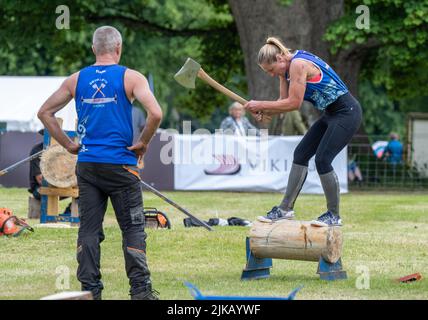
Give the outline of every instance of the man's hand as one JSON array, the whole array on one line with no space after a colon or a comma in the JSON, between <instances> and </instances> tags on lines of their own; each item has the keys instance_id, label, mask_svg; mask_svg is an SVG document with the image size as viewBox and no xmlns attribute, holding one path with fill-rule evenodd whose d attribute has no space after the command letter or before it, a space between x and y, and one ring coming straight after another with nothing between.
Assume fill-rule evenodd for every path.
<instances>
[{"instance_id":1,"label":"man's hand","mask_svg":"<svg viewBox=\"0 0 428 320\"><path fill-rule=\"evenodd\" d=\"M72 142L68 144L66 150L70 153L76 155L78 154L80 147L80 145L74 142Z\"/></svg>"},{"instance_id":2,"label":"man's hand","mask_svg":"<svg viewBox=\"0 0 428 320\"><path fill-rule=\"evenodd\" d=\"M138 142L130 147L127 147L128 150L133 151L137 156L137 167L141 170L144 166L143 158L147 150L147 144L144 143L140 141L138 141Z\"/></svg>"},{"instance_id":3,"label":"man's hand","mask_svg":"<svg viewBox=\"0 0 428 320\"><path fill-rule=\"evenodd\" d=\"M128 150L133 151L138 156L136 157L142 158L146 152L147 150L147 144L144 143L140 141L137 142L137 143L129 147L127 147Z\"/></svg>"}]
</instances>

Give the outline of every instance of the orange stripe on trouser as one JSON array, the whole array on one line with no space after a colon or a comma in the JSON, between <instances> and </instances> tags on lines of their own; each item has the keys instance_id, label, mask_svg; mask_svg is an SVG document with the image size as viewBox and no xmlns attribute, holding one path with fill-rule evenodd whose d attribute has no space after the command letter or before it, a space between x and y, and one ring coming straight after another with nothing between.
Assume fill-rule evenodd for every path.
<instances>
[{"instance_id":1,"label":"orange stripe on trouser","mask_svg":"<svg viewBox=\"0 0 428 320\"><path fill-rule=\"evenodd\" d=\"M138 249L131 247L127 247L127 249L135 251L141 253L145 254L145 251L143 250Z\"/></svg>"},{"instance_id":2,"label":"orange stripe on trouser","mask_svg":"<svg viewBox=\"0 0 428 320\"><path fill-rule=\"evenodd\" d=\"M123 168L140 179L140 176L138 172L133 170L126 166L123 166Z\"/></svg>"}]
</instances>

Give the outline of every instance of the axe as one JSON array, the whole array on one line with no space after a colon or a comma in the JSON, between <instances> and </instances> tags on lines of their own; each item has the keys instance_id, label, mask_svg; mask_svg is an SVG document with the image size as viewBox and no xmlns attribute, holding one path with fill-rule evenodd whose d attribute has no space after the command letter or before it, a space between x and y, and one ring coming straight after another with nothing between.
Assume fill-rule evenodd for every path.
<instances>
[{"instance_id":1,"label":"axe","mask_svg":"<svg viewBox=\"0 0 428 320\"><path fill-rule=\"evenodd\" d=\"M174 75L174 79L181 85L187 88L194 89L195 87L195 80L197 76L199 78L218 91L224 94L233 100L245 105L248 101L225 87L213 79L202 69L200 64L194 60L190 58L188 58L185 63L179 71ZM270 120L271 118L265 115L263 115L262 119ZM263 113L259 112L257 113L259 116Z\"/></svg>"}]
</instances>

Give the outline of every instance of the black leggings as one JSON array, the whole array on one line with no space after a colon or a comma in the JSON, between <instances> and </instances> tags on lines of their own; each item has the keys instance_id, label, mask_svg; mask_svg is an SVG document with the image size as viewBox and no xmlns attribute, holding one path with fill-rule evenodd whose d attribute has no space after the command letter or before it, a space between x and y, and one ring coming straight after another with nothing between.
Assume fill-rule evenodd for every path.
<instances>
[{"instance_id":1,"label":"black leggings","mask_svg":"<svg viewBox=\"0 0 428 320\"><path fill-rule=\"evenodd\" d=\"M335 102L328 106L324 113L310 128L296 148L294 152L294 157L293 162L299 165L307 166L310 159L315 155L315 161L317 170L319 174L325 174L333 170L331 163L339 152L347 145L360 126L362 118L362 111L359 103L349 92L336 100Z\"/></svg>"}]
</instances>

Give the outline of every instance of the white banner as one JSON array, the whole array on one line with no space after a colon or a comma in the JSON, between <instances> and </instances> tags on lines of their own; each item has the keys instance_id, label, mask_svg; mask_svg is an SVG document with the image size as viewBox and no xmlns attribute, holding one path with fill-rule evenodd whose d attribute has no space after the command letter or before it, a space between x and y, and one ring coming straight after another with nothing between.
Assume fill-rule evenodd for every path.
<instances>
[{"instance_id":1,"label":"white banner","mask_svg":"<svg viewBox=\"0 0 428 320\"><path fill-rule=\"evenodd\" d=\"M174 182L176 190L217 190L271 192L284 192L286 187L292 163L294 150L303 136L271 136L262 138L258 137L242 137L227 135L174 135L173 151L174 171ZM348 193L347 176L347 155L346 148L337 155L332 164L339 180L341 193ZM323 194L323 192L313 157L310 161L308 175L301 193Z\"/></svg>"}]
</instances>

